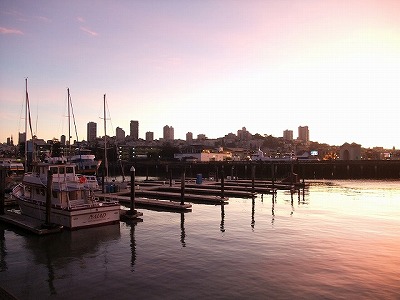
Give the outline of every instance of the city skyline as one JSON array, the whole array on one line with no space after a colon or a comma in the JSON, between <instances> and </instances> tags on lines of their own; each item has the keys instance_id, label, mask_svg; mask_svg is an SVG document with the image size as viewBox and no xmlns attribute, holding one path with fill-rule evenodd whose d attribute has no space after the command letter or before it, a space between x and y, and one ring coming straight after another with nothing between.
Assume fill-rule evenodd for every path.
<instances>
[{"instance_id":1,"label":"city skyline","mask_svg":"<svg viewBox=\"0 0 400 300\"><path fill-rule=\"evenodd\" d=\"M400 2L395 0L376 1L372 0L326 1L309 0L241 2L228 0L192 2L172 1L124 1L116 3L105 1L65 2L43 1L7 1L0 2L0 57L2 65L0 72L0 142L12 136L14 141L24 129L25 78L28 77L28 89L35 134L45 139L58 138L67 132L67 86L70 90L79 137L86 137L87 120L100 122L103 115L103 94L107 95L110 128L106 131L115 133L116 125L129 132L129 120L140 120L141 139L145 132L154 132L154 138L162 137L165 124L173 125L175 139L184 139L188 131L215 139L243 126L250 132L280 137L285 129L296 130L302 123L313 130L310 140L333 145L355 142L367 148L379 146L389 149L400 148L400 124L398 99L400 95Z\"/></svg>"}]
</instances>

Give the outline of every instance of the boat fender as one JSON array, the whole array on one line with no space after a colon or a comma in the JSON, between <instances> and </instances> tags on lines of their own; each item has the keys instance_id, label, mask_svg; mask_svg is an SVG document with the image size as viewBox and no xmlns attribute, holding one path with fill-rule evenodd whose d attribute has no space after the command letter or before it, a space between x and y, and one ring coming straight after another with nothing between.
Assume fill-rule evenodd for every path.
<instances>
[{"instance_id":1,"label":"boat fender","mask_svg":"<svg viewBox=\"0 0 400 300\"><path fill-rule=\"evenodd\" d=\"M79 183L83 183L81 184L86 183L86 178L87 177L83 176L81 177L80 177L79 181L81 182Z\"/></svg>"}]
</instances>

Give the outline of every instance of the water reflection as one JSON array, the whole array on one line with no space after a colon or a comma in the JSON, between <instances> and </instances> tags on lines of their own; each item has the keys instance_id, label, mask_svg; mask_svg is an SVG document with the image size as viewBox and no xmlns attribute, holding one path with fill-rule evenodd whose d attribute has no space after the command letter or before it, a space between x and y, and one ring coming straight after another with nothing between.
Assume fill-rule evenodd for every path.
<instances>
[{"instance_id":1,"label":"water reflection","mask_svg":"<svg viewBox=\"0 0 400 300\"><path fill-rule=\"evenodd\" d=\"M251 222L251 227L254 232L255 220L255 197L252 197L252 207Z\"/></svg>"},{"instance_id":2,"label":"water reflection","mask_svg":"<svg viewBox=\"0 0 400 300\"><path fill-rule=\"evenodd\" d=\"M6 247L5 232L4 228L0 228L0 272L5 271L8 269L6 261L6 257L7 253Z\"/></svg>"},{"instance_id":3,"label":"water reflection","mask_svg":"<svg viewBox=\"0 0 400 300\"><path fill-rule=\"evenodd\" d=\"M277 200L276 201L277 195L277 193L273 193L272 196L272 209L271 207L272 213L271 223L272 225L274 224L275 216L275 204Z\"/></svg>"},{"instance_id":4,"label":"water reflection","mask_svg":"<svg viewBox=\"0 0 400 300\"><path fill-rule=\"evenodd\" d=\"M180 215L180 217L181 223L180 221L181 235L181 240L180 238L182 246L182 247L186 247L185 237L186 237L184 222L185 222L185 215L182 211Z\"/></svg>"},{"instance_id":5,"label":"water reflection","mask_svg":"<svg viewBox=\"0 0 400 300\"><path fill-rule=\"evenodd\" d=\"M221 232L225 232L224 221L225 216L225 212L224 208L225 204L223 203L221 203L221 215L220 230Z\"/></svg>"},{"instance_id":6,"label":"water reflection","mask_svg":"<svg viewBox=\"0 0 400 300\"><path fill-rule=\"evenodd\" d=\"M51 295L56 295L57 293L55 282L56 279L62 277L59 273L64 274L71 263L75 260L79 261L84 268L86 268L84 256L91 255L97 256L99 250L103 251L104 257L104 269L106 269L108 262L107 253L107 249L104 245L111 241L120 239L120 224L114 224L105 226L97 227L74 231L63 231L63 233L44 236L25 236L25 246L33 255L35 263L45 266L47 270L47 276L48 288Z\"/></svg>"}]
</instances>

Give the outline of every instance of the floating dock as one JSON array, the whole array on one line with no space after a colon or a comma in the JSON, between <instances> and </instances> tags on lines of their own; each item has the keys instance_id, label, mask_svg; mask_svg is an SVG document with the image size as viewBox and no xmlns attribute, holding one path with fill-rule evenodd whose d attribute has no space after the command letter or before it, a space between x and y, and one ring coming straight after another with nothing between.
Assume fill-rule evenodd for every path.
<instances>
[{"instance_id":1,"label":"floating dock","mask_svg":"<svg viewBox=\"0 0 400 300\"><path fill-rule=\"evenodd\" d=\"M9 211L5 211L4 214L0 215L0 221L16 226L34 233L40 235L50 234L55 233L61 232L64 226L58 225L53 226L47 228L41 220L35 219L28 216L19 214L15 212Z\"/></svg>"},{"instance_id":2,"label":"floating dock","mask_svg":"<svg viewBox=\"0 0 400 300\"><path fill-rule=\"evenodd\" d=\"M167 201L163 200L147 199L149 198L135 197L135 205L143 207L146 207L162 209L176 211L190 211L193 206L190 204L182 204L175 202ZM109 199L114 201L118 201L125 204L130 204L130 196L124 196L125 192L119 192L121 193L109 194L96 193L96 196L103 200Z\"/></svg>"},{"instance_id":3,"label":"floating dock","mask_svg":"<svg viewBox=\"0 0 400 300\"><path fill-rule=\"evenodd\" d=\"M181 201L181 197L180 188L178 188L179 192L175 191L176 192L169 192L154 190L140 189L135 192L137 196L142 197L154 199L164 199L174 201ZM222 198L219 196L206 195L192 194L187 193L185 188L184 198L184 202L185 201L196 203L209 204L221 204L226 202L229 198Z\"/></svg>"}]
</instances>

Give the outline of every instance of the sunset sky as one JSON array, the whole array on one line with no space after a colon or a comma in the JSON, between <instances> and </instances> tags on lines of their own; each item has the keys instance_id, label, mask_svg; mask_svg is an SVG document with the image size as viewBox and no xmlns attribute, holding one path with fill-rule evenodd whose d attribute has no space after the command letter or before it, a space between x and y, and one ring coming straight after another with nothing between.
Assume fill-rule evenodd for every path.
<instances>
[{"instance_id":1,"label":"sunset sky","mask_svg":"<svg viewBox=\"0 0 400 300\"><path fill-rule=\"evenodd\" d=\"M38 137L45 139L67 135L67 87L70 89L79 139L86 139L86 125L89 121L98 122L98 135L103 136L103 95L106 94L110 114L107 129L108 135L115 135L115 127L122 127L128 135L130 120L139 120L139 137L144 138L146 131L153 131L156 139L162 138L162 129L165 125L174 126L176 138L184 139L189 130L193 135L204 134L209 138L216 138L245 127L252 133L266 134L281 137L285 129L293 130L296 139L298 126L309 126L311 140L334 145L355 142L365 147L382 146L386 148L400 147L400 0L218 0L56 1L35 1L1 0L0 6L0 143L12 136L17 143L19 133L24 131L25 78L28 77L28 89L34 130Z\"/></svg>"}]
</instances>

